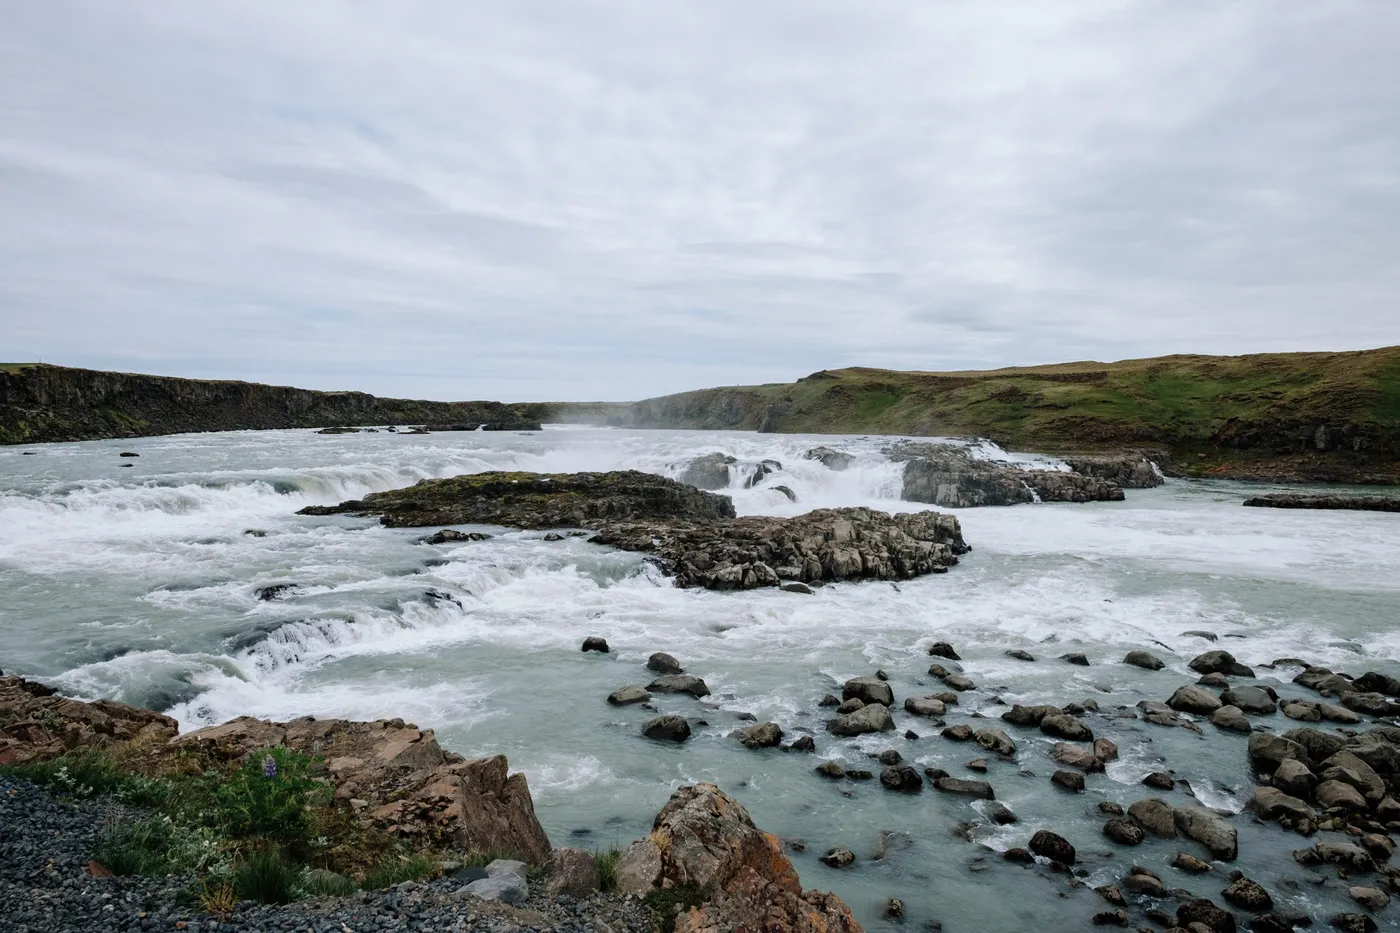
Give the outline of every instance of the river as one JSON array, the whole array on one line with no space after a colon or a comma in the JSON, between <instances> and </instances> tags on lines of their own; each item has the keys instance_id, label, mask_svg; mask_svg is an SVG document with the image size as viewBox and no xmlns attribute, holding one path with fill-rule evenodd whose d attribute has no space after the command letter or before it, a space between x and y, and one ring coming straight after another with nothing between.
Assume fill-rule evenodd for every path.
<instances>
[{"instance_id":1,"label":"river","mask_svg":"<svg viewBox=\"0 0 1400 933\"><path fill-rule=\"evenodd\" d=\"M1151 867L1171 886L1218 898L1224 872L1193 878L1166 867L1178 849L1206 855L1184 840L1155 841L1124 851L1100 836L1097 804L1158 794L1138 785L1147 772L1171 768L1209 805L1239 812L1253 792L1241 735L1165 728L1104 714L1085 721L1118 744L1122 758L1075 796L1049 785L1051 741L1032 730L1008 728L1020 747L1016 762L992 760L987 778L1020 821L998 828L981 816L986 806L931 790L903 796L878 785L828 782L811 771L825 757L879 772L870 755L894 747L910 762L963 776L979 749L938 738L935 727L898 709L904 698L943 690L926 673L932 641L951 641L978 687L949 712L949 724L1011 704L1096 700L1106 714L1196 681L1186 662L1209 647L1226 647L1248 665L1294 656L1344 671L1400 671L1400 514L1242 509L1241 501L1261 488L1221 481L1171 481L1118 502L959 510L970 552L950 573L911 581L828 585L810 596L767 590L732 593L677 589L639 556L540 533L483 528L492 539L444 546L420 544L425 531L385 529L368 519L298 517L297 511L431 478L492 469L562 472L632 468L674 476L693 456L716 451L784 467L754 489L726 489L742 514L795 514L820 506L922 507L899 501L900 469L880 452L892 439L548 426L542 433L320 434L308 431L239 432L0 449L0 668L45 681L81 698L109 697L170 712L185 730L239 716L399 717L436 730L443 745L468 756L503 753L528 776L539 816L555 844L602 848L640 837L676 785L711 779L746 805L759 826L806 845L792 854L805 886L835 890L870 930L899 928L881 917L889 896L906 904L905 929L1079 929L1105 905L1089 888L1119 880L1133 862ZM1324 917L1349 907L1343 885L1314 886L1288 855L1302 838L1240 814L1240 870L1267 885L1278 903ZM709 722L684 746L656 745L637 734L646 711L608 707L603 698L619 685L647 682L646 657L665 650L711 686L711 698L658 695L657 707ZM825 734L819 698L882 668L895 692L898 733L839 740ZM1078 846L1085 886L998 858L1045 825ZM744 713L817 738L818 755L746 750L730 737ZM851 469L837 473L801 455L821 443L855 454ZM1287 695L1316 696L1289 683L1295 671L1259 669L1260 680ZM1150 649L1169 663L1157 673L1119 663L1134 648ZM830 870L815 858L837 844L857 852L855 867ZM606 637L611 655L581 653L586 635ZM980 444L980 455L1055 464ZM260 600L258 587L296 583L281 599ZM1279 731L1297 725L1277 714L1258 719ZM1089 668L1058 660L1069 651L1088 655ZM1016 647L1035 655L1034 664L1006 657Z\"/></svg>"}]
</instances>

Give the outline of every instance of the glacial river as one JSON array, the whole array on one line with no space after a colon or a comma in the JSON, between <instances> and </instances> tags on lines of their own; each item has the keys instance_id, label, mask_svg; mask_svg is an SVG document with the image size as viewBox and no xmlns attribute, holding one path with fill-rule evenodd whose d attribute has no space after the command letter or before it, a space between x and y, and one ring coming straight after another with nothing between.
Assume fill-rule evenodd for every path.
<instances>
[{"instance_id":1,"label":"glacial river","mask_svg":"<svg viewBox=\"0 0 1400 933\"><path fill-rule=\"evenodd\" d=\"M794 514L821 506L922 507L899 501L900 469L880 452L892 439L551 427L540 433L357 434L329 436L307 431L244 432L0 449L0 669L43 680L81 698L109 697L166 711L190 729L240 716L400 717L434 729L445 746L469 756L503 753L528 776L539 816L555 844L602 848L640 837L676 785L709 779L745 803L759 826L806 845L792 856L806 886L835 890L869 929L920 929L935 919L947 930L1082 929L1105 904L1090 888L1119 880L1135 862L1153 869L1171 886L1219 899L1224 869L1196 878L1167 867L1176 850L1206 855L1187 840L1153 841L1127 851L1102 838L1097 804L1159 794L1138 785L1148 771L1173 769L1207 805L1238 812L1253 793L1241 736L1205 726L1203 735L1102 715L1085 719L1123 755L1076 797L1050 785L1052 741L1032 730L1008 728L1020 747L1016 762L992 760L987 778L1020 822L996 828L967 799L822 780L811 771L824 758L879 771L870 755L894 747L910 762L963 776L981 749L940 739L935 727L899 709L904 697L942 691L926 673L932 641L951 641L978 687L949 712L949 724L1000 715L993 701L1060 704L1094 698L1106 715L1196 680L1185 663L1213 644L1187 631L1207 631L1249 665L1294 656L1351 673L1400 671L1400 514L1275 511L1240 507L1257 485L1175 480L1115 503L975 509L957 512L972 551L950 573L907 582L828 585L810 597L771 590L731 593L676 589L639 557L572 539L547 543L542 533L490 529L491 540L444 546L421 545L424 530L389 530L365 519L298 517L295 511L443 476L494 469L560 472L633 468L674 476L691 457L715 451L784 466L756 489L729 488L739 514ZM1268 887L1277 903L1325 918L1351 906L1336 879L1319 886L1287 855L1302 838L1239 813L1240 869ZM669 651L714 691L705 701L660 694L655 706L709 722L683 746L652 744L637 733L647 711L607 706L610 690L651 679L642 664L653 651ZM881 668L895 690L897 733L840 741L825 734L819 698ZM999 859L1044 825L1078 846L1084 884ZM746 712L816 738L818 755L745 750L728 736ZM837 473L801 455L818 443L855 453L853 468ZM1119 663L1131 648L1151 649L1169 663L1155 674ZM816 857L837 844L857 852L855 867L828 869ZM1300 697L1289 670L1259 669L1260 682ZM904 926L881 919L888 897L905 902ZM586 635L606 637L611 655L580 653ZM257 588L295 583L284 599L260 601ZM1295 725L1278 714L1256 720L1280 731ZM1057 659L1067 651L1087 654L1087 669ZM1035 664L1006 657L1013 647L1031 652ZM1191 802L1182 784L1167 799ZM797 503L769 487L789 486ZM986 444L982 456L1010 456Z\"/></svg>"}]
</instances>

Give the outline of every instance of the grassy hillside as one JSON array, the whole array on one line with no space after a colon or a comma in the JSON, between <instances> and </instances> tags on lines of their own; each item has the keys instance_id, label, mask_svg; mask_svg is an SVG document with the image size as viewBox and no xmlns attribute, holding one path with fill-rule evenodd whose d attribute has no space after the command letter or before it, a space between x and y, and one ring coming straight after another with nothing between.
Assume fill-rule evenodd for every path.
<instances>
[{"instance_id":1,"label":"grassy hillside","mask_svg":"<svg viewBox=\"0 0 1400 933\"><path fill-rule=\"evenodd\" d=\"M546 420L594 420L602 412L610 423L655 427L735 428L789 432L987 436L1011 448L1063 452L1146 446L1169 453L1182 473L1375 482L1400 482L1400 346L1375 350L1338 353L1265 354L1235 357L1183 355L1110 363L1086 362L965 372L901 372L863 368L822 371L790 383L710 389L646 400L608 413L600 406L557 406L533 411Z\"/></svg>"}]
</instances>

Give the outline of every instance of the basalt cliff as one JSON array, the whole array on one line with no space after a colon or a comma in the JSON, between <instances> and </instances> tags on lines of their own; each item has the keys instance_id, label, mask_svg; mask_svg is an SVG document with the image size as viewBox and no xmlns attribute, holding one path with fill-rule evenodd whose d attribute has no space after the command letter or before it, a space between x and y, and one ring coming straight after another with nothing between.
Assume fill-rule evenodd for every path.
<instances>
[{"instance_id":1,"label":"basalt cliff","mask_svg":"<svg viewBox=\"0 0 1400 933\"><path fill-rule=\"evenodd\" d=\"M358 425L407 424L450 429L484 427L500 429L538 429L538 424L525 421L512 409L495 401L445 402L380 398L363 392L326 392L245 382L204 380L98 371L38 364L20 365L0 365L0 444L11 444L151 436L193 432L339 427Z\"/></svg>"}]
</instances>

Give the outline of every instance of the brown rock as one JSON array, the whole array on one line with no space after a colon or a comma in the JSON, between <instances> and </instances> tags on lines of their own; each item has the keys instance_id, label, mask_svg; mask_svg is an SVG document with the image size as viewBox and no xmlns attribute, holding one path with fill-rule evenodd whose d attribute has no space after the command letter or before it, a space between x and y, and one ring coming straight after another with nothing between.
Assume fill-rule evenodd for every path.
<instances>
[{"instance_id":1,"label":"brown rock","mask_svg":"<svg viewBox=\"0 0 1400 933\"><path fill-rule=\"evenodd\" d=\"M135 739L166 741L178 734L178 726L175 720L167 716L112 701L102 700L89 703L60 696L52 689L16 676L0 676L0 765L48 760L75 749L112 748Z\"/></svg>"},{"instance_id":2,"label":"brown rock","mask_svg":"<svg viewBox=\"0 0 1400 933\"><path fill-rule=\"evenodd\" d=\"M619 860L617 874L620 893L645 896L655 890L684 887L694 890L701 902L675 917L675 933L712 933L745 929L792 933L858 933L861 929L840 899L826 892L803 891L797 875L776 838L755 828L745 808L710 783L678 788L656 819L652 836L629 847Z\"/></svg>"},{"instance_id":3,"label":"brown rock","mask_svg":"<svg viewBox=\"0 0 1400 933\"><path fill-rule=\"evenodd\" d=\"M247 754L278 745L325 759L336 800L365 800L359 816L376 828L414 844L436 844L464 851L490 851L536 864L543 862L552 848L536 818L525 774L509 774L505 755L470 761L442 750L431 730L421 730L398 719L366 722L304 718L281 724L242 717L227 723L194 732L175 740L174 747L195 747L223 761L238 762Z\"/></svg>"},{"instance_id":4,"label":"brown rock","mask_svg":"<svg viewBox=\"0 0 1400 933\"><path fill-rule=\"evenodd\" d=\"M599 890L600 882L599 872L594 856L586 851L574 848L557 848L552 850L546 863L546 878L544 889L549 896L556 897L560 894L567 894L573 897L586 897Z\"/></svg>"}]
</instances>

